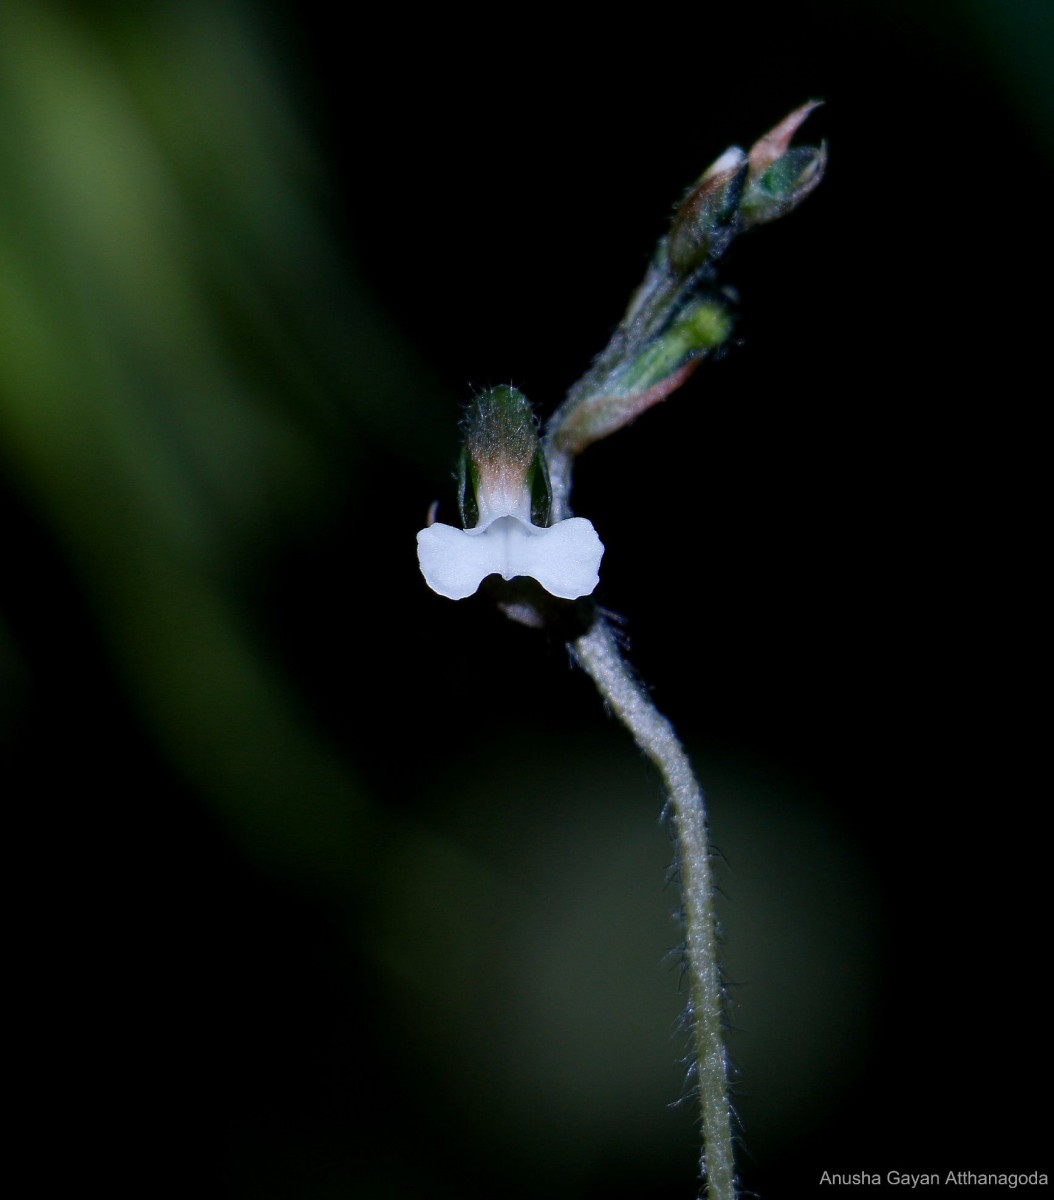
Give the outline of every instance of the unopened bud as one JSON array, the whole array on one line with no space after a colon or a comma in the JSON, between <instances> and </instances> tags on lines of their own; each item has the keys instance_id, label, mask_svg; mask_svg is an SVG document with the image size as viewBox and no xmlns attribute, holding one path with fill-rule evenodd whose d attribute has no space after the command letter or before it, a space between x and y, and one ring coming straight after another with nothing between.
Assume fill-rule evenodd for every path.
<instances>
[{"instance_id":1,"label":"unopened bud","mask_svg":"<svg viewBox=\"0 0 1054 1200\"><path fill-rule=\"evenodd\" d=\"M618 393L629 399L655 388L705 352L723 344L731 333L733 321L728 308L719 301L709 298L693 302L677 317L666 331L647 346L619 380Z\"/></svg>"},{"instance_id":2,"label":"unopened bud","mask_svg":"<svg viewBox=\"0 0 1054 1200\"><path fill-rule=\"evenodd\" d=\"M794 111L753 145L749 154L749 169L740 204L740 213L745 228L775 220L793 209L816 188L823 175L827 158L825 145L790 148L790 143L796 131L820 102L812 101Z\"/></svg>"},{"instance_id":3,"label":"unopened bud","mask_svg":"<svg viewBox=\"0 0 1054 1200\"><path fill-rule=\"evenodd\" d=\"M710 260L720 257L736 232L737 212L748 173L748 158L739 147L731 147L707 169L687 195L674 216L668 240L668 254L670 265L678 275L687 275Z\"/></svg>"}]
</instances>

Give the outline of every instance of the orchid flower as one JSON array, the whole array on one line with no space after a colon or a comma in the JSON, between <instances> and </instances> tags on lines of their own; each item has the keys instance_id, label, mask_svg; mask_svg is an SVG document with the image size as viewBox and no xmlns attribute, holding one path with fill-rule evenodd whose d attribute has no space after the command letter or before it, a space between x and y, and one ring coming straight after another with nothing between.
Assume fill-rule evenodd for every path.
<instances>
[{"instance_id":1,"label":"orchid flower","mask_svg":"<svg viewBox=\"0 0 1054 1200\"><path fill-rule=\"evenodd\" d=\"M716 265L737 235L789 213L819 184L826 165L826 146L792 146L793 135L817 105L812 101L796 109L746 151L734 146L705 171L680 203L615 333L549 420L543 449L529 403L515 388L497 388L476 398L466 414L464 447L459 466L460 529L431 522L418 535L418 557L425 580L435 592L456 600L473 594L487 576L530 577L554 596L575 600L594 591L604 549L591 524L580 518L550 521L568 511L573 464L583 449L623 428L679 388L708 354L727 345L733 326L729 289L718 286ZM574 660L593 680L604 701L659 770L666 791L675 841L684 929L684 967L689 981L688 1024L692 1034L703 1138L698 1170L709 1200L736 1200L738 1192L724 1031L727 1023L727 997L718 959L713 875L704 796L676 733L624 659L621 641L598 606L563 607L546 603L533 584L522 588L495 588L495 601L510 619L563 636Z\"/></svg>"},{"instance_id":2,"label":"orchid flower","mask_svg":"<svg viewBox=\"0 0 1054 1200\"><path fill-rule=\"evenodd\" d=\"M578 516L547 525L551 497L548 475L532 411L526 397L514 388L500 386L475 398L465 421L465 442L459 467L459 499L464 529L433 522L417 534L419 565L430 589L452 600L474 595L484 578L495 573L506 580L528 575L554 596L571 600L591 593L599 581L598 569L604 548L591 522Z\"/></svg>"}]
</instances>

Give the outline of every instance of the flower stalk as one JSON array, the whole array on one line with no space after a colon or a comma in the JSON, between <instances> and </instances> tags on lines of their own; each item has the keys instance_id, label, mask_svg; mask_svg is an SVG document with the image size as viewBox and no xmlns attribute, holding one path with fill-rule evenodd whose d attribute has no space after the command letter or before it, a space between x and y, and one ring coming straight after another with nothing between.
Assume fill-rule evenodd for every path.
<instances>
[{"instance_id":1,"label":"flower stalk","mask_svg":"<svg viewBox=\"0 0 1054 1200\"><path fill-rule=\"evenodd\" d=\"M737 1192L725 1038L725 994L720 970L713 881L704 796L670 721L659 712L623 657L617 639L592 598L603 548L589 521L573 516L570 501L574 460L586 447L626 426L679 388L709 355L727 344L734 324L728 295L717 283L717 264L738 234L791 212L819 183L826 164L826 147L791 147L792 136L817 105L812 101L791 113L746 151L733 146L714 162L687 192L609 343L567 395L539 440L529 404L514 388L500 388L477 398L470 410L459 477L463 530L432 524L418 535L420 564L430 587L455 600L474 593L482 582L508 616L527 625L559 631L609 707L661 773L672 819L683 910L688 1001L703 1132L700 1174L707 1200L735 1200Z\"/></svg>"},{"instance_id":2,"label":"flower stalk","mask_svg":"<svg viewBox=\"0 0 1054 1200\"><path fill-rule=\"evenodd\" d=\"M714 891L704 798L688 758L669 720L658 711L627 665L607 622L600 619L571 645L575 659L592 679L614 715L628 728L640 748L660 771L671 808L682 900L687 976L689 984L688 1016L691 1023L703 1133L700 1169L710 1200L734 1200L736 1189L727 1056L725 1045L724 991L719 962L717 925L713 901Z\"/></svg>"}]
</instances>

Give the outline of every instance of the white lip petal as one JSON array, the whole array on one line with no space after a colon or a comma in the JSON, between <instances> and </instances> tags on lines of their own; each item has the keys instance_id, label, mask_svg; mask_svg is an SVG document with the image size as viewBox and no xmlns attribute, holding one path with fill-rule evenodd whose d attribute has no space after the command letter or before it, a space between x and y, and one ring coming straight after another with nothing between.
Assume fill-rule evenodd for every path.
<instances>
[{"instance_id":1,"label":"white lip petal","mask_svg":"<svg viewBox=\"0 0 1054 1200\"><path fill-rule=\"evenodd\" d=\"M489 574L502 571L502 548L497 540L492 540L440 523L434 523L417 534L419 564L426 583L434 592L451 599L463 599L475 593L483 579Z\"/></svg>"},{"instance_id":2,"label":"white lip petal","mask_svg":"<svg viewBox=\"0 0 1054 1200\"><path fill-rule=\"evenodd\" d=\"M575 599L592 593L599 581L598 571L604 548L593 526L587 519L576 517L564 520L548 528L532 528L538 536L525 538L517 543L513 574L532 576L552 595L563 598Z\"/></svg>"},{"instance_id":3,"label":"white lip petal","mask_svg":"<svg viewBox=\"0 0 1054 1200\"><path fill-rule=\"evenodd\" d=\"M487 575L496 573L507 579L530 575L555 597L574 599L591 593L599 582L598 569L604 548L589 520L574 517L547 528L530 525L516 516L506 515L467 531L436 523L418 533L418 556L421 569L429 588L450 599L461 599L473 594Z\"/></svg>"}]
</instances>

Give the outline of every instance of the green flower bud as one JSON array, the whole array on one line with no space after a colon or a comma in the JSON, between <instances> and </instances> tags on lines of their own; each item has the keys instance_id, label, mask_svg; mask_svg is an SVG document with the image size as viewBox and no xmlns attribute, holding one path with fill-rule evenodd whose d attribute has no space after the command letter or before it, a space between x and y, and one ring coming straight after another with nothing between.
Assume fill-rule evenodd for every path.
<instances>
[{"instance_id":1,"label":"green flower bud","mask_svg":"<svg viewBox=\"0 0 1054 1200\"><path fill-rule=\"evenodd\" d=\"M647 346L619 379L616 394L629 397L653 388L707 351L725 343L732 330L732 318L726 305L711 297L690 303L664 332Z\"/></svg>"},{"instance_id":2,"label":"green flower bud","mask_svg":"<svg viewBox=\"0 0 1054 1200\"><path fill-rule=\"evenodd\" d=\"M819 102L810 102L790 114L752 147L749 156L749 171L740 203L740 214L745 228L775 220L793 209L814 190L823 176L827 157L825 145L789 148L793 135Z\"/></svg>"}]
</instances>

